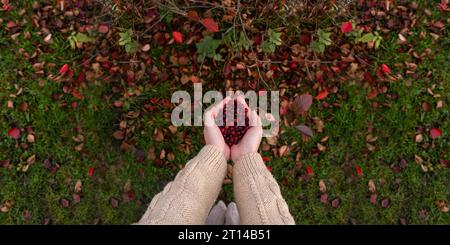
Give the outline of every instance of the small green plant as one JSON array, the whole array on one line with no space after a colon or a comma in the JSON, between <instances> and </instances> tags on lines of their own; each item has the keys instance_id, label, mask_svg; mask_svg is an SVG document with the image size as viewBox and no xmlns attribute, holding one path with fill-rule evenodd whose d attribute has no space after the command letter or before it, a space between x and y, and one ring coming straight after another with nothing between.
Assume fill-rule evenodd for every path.
<instances>
[{"instance_id":1,"label":"small green plant","mask_svg":"<svg viewBox=\"0 0 450 245\"><path fill-rule=\"evenodd\" d=\"M379 34L378 32L370 33L362 34L363 30L364 29L358 29L357 31L353 31L352 34L352 35L355 39L354 40L355 43L364 42L362 43L373 44L374 49L378 49L378 48L382 40L382 38Z\"/></svg>"},{"instance_id":2,"label":"small green plant","mask_svg":"<svg viewBox=\"0 0 450 245\"><path fill-rule=\"evenodd\" d=\"M211 58L218 61L222 59L221 55L216 53L216 49L222 44L222 41L213 39L211 36L206 36L199 42L196 45L197 50L198 54L198 61L203 62L205 58Z\"/></svg>"},{"instance_id":3,"label":"small green plant","mask_svg":"<svg viewBox=\"0 0 450 245\"><path fill-rule=\"evenodd\" d=\"M133 31L130 29L128 29L128 30L124 32L120 32L119 35L120 36L119 43L120 46L124 46L127 53L134 53L137 51L138 47L138 43L134 40L133 39Z\"/></svg>"},{"instance_id":4,"label":"small green plant","mask_svg":"<svg viewBox=\"0 0 450 245\"><path fill-rule=\"evenodd\" d=\"M94 42L95 40L95 38L91 37L86 34L82 33L72 32L68 39L70 45L72 49L75 49L77 47L77 43L83 43Z\"/></svg>"},{"instance_id":5,"label":"small green plant","mask_svg":"<svg viewBox=\"0 0 450 245\"><path fill-rule=\"evenodd\" d=\"M231 28L223 35L222 39L225 45L227 45L232 51L232 52L236 53L241 51L244 50L248 51L250 49L251 45L251 40L250 42L243 31L237 31L233 28Z\"/></svg>"},{"instance_id":6,"label":"small green plant","mask_svg":"<svg viewBox=\"0 0 450 245\"><path fill-rule=\"evenodd\" d=\"M268 32L268 38L263 42L261 47L265 53L271 53L275 52L276 46L280 46L282 44L281 37L281 33L274 31L271 29L269 29Z\"/></svg>"},{"instance_id":7,"label":"small green plant","mask_svg":"<svg viewBox=\"0 0 450 245\"><path fill-rule=\"evenodd\" d=\"M160 14L165 22L168 24L170 24L172 22L173 18L174 18L173 13L170 9L164 6L160 6L159 10L160 12Z\"/></svg>"},{"instance_id":8,"label":"small green plant","mask_svg":"<svg viewBox=\"0 0 450 245\"><path fill-rule=\"evenodd\" d=\"M318 29L317 34L317 39L315 40L311 43L311 47L314 52L323 53L325 50L326 46L332 45L331 44L332 42L330 37L331 35L331 33L323 31L322 29Z\"/></svg>"}]
</instances>

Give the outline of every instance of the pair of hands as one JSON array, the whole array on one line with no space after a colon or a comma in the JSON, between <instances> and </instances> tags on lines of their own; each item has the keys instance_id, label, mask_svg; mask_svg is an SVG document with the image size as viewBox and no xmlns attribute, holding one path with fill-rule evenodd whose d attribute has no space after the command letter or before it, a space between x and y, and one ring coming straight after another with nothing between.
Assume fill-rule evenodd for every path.
<instances>
[{"instance_id":1,"label":"pair of hands","mask_svg":"<svg viewBox=\"0 0 450 245\"><path fill-rule=\"evenodd\" d=\"M204 116L204 135L206 144L214 145L220 149L224 153L226 160L231 160L236 163L243 155L257 152L260 144L263 132L262 127L261 120L256 111L251 111L242 96L237 98L237 102L242 104L246 108L248 108L248 113L249 121L251 126L238 144L231 147L231 148L227 145L219 128L215 123L215 119L223 109L225 104L227 104L230 100L234 100L227 96L226 98L206 112Z\"/></svg>"}]
</instances>

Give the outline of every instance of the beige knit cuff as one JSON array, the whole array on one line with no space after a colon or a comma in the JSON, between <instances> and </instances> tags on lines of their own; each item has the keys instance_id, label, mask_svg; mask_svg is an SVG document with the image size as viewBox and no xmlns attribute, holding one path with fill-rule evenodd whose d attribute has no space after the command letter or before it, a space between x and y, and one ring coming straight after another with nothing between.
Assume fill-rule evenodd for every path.
<instances>
[{"instance_id":1,"label":"beige knit cuff","mask_svg":"<svg viewBox=\"0 0 450 245\"><path fill-rule=\"evenodd\" d=\"M208 171L214 172L217 171L222 170L226 164L226 159L224 154L217 146L211 145L205 145L195 158L197 160L199 160L205 163L203 166Z\"/></svg>"},{"instance_id":2,"label":"beige knit cuff","mask_svg":"<svg viewBox=\"0 0 450 245\"><path fill-rule=\"evenodd\" d=\"M268 172L267 168L264 163L260 154L258 153L250 153L243 156L236 162L235 167L239 169L241 173L248 176L251 175L267 174Z\"/></svg>"}]
</instances>

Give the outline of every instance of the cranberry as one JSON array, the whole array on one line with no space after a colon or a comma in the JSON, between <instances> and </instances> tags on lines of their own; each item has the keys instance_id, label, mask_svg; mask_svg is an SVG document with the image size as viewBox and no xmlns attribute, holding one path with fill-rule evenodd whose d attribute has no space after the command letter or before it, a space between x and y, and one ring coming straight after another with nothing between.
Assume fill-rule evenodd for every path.
<instances>
[{"instance_id":1,"label":"cranberry","mask_svg":"<svg viewBox=\"0 0 450 245\"><path fill-rule=\"evenodd\" d=\"M224 106L223 113L223 122L218 121L219 128L222 133L224 138L227 145L231 147L233 145L238 144L245 134L249 127L248 108L244 108L242 104L237 102L238 101L234 100L229 102ZM234 110L233 115L229 115L230 110Z\"/></svg>"}]
</instances>

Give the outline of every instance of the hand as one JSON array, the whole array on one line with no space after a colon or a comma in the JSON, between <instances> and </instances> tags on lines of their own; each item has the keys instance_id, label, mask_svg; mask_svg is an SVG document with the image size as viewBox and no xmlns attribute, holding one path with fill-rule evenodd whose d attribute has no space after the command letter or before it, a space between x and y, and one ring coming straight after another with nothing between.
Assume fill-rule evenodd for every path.
<instances>
[{"instance_id":1,"label":"hand","mask_svg":"<svg viewBox=\"0 0 450 245\"><path fill-rule=\"evenodd\" d=\"M251 127L249 128L244 136L238 144L231 147L231 160L235 163L243 156L250 153L254 153L258 152L258 150L262 137L263 132L261 120L258 114L254 111L249 111L249 120ZM245 101L242 97L238 97L238 102L242 103L246 109L248 106Z\"/></svg>"},{"instance_id":2,"label":"hand","mask_svg":"<svg viewBox=\"0 0 450 245\"><path fill-rule=\"evenodd\" d=\"M216 124L215 119L221 110L222 111L224 106L231 98L227 97L216 105L205 112L204 117L204 136L206 144L213 145L220 149L224 155L227 161L230 159L230 147L226 144L222 134L219 128Z\"/></svg>"}]
</instances>

